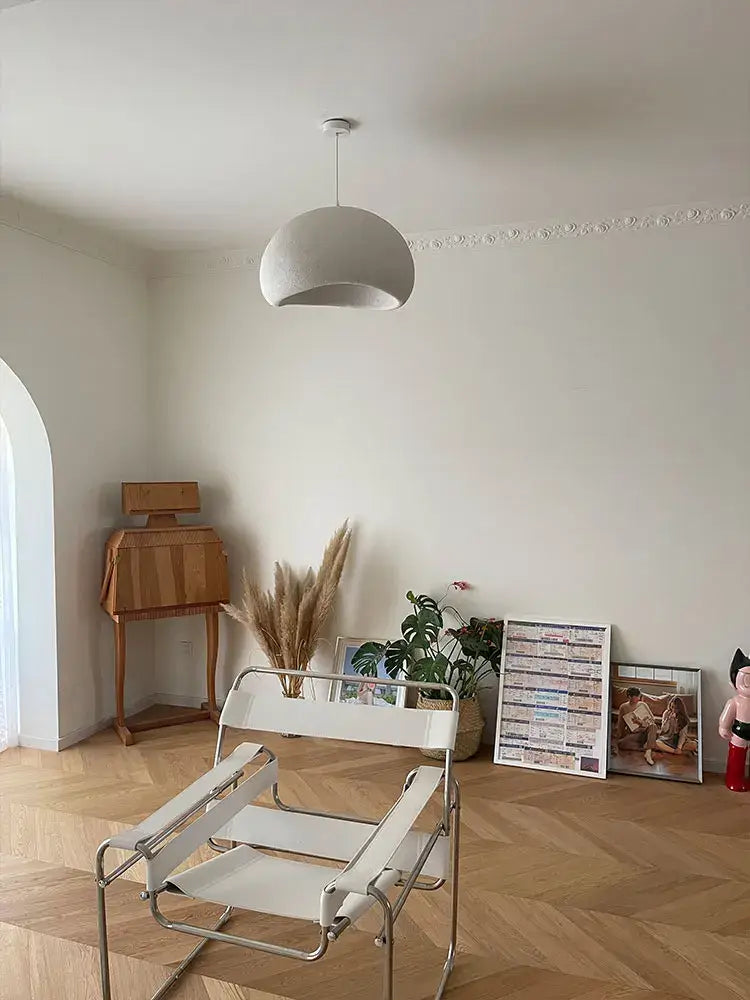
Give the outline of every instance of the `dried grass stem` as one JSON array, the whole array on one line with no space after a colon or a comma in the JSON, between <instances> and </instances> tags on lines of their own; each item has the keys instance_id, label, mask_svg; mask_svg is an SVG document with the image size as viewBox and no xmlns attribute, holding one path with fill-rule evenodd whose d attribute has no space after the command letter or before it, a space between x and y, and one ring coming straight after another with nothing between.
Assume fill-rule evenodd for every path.
<instances>
[{"instance_id":1,"label":"dried grass stem","mask_svg":"<svg viewBox=\"0 0 750 1000\"><path fill-rule=\"evenodd\" d=\"M272 666L278 669L307 670L311 661L332 608L347 556L352 533L346 520L328 542L317 574L310 567L302 577L287 563L274 563L274 590L263 591L257 583L250 581L243 569L243 591L241 605L225 604L224 611L251 631ZM301 697L303 677L279 677L285 697Z\"/></svg>"}]
</instances>

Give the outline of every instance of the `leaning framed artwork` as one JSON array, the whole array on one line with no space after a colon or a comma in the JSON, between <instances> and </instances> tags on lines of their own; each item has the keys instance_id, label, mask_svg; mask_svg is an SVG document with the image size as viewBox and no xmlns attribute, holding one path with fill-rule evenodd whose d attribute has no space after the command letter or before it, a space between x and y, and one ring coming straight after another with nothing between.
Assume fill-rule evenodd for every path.
<instances>
[{"instance_id":1,"label":"leaning framed artwork","mask_svg":"<svg viewBox=\"0 0 750 1000\"><path fill-rule=\"evenodd\" d=\"M569 622L546 618L509 617L505 620L499 690L494 760L498 764L606 778L607 768L609 669L611 626L607 625Z\"/></svg>"},{"instance_id":2,"label":"leaning framed artwork","mask_svg":"<svg viewBox=\"0 0 750 1000\"><path fill-rule=\"evenodd\" d=\"M359 648L367 642L385 642L385 640L356 638L338 636L336 643L333 666L333 672L342 675L342 680L331 682L330 695L329 700L344 703L357 703L390 707L403 707L405 703L406 688L389 686L373 678L363 676L355 671L352 665L352 658ZM382 660L377 664L378 678L386 681L390 680Z\"/></svg>"},{"instance_id":3,"label":"leaning framed artwork","mask_svg":"<svg viewBox=\"0 0 750 1000\"><path fill-rule=\"evenodd\" d=\"M698 783L702 782L701 670L697 668L625 663L612 663L610 679L610 709L609 772Z\"/></svg>"}]
</instances>

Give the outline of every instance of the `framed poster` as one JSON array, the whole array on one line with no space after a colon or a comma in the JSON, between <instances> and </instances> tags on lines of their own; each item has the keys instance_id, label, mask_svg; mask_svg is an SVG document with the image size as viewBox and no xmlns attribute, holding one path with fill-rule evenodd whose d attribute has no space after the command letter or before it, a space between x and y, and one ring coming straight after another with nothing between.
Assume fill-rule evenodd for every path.
<instances>
[{"instance_id":1,"label":"framed poster","mask_svg":"<svg viewBox=\"0 0 750 1000\"><path fill-rule=\"evenodd\" d=\"M699 783L702 779L701 669L683 666L676 667L626 663L613 663L611 669L609 714L610 718L609 772Z\"/></svg>"},{"instance_id":2,"label":"framed poster","mask_svg":"<svg viewBox=\"0 0 750 1000\"><path fill-rule=\"evenodd\" d=\"M505 619L495 741L494 763L602 778L606 778L607 766L609 670L611 626L607 625L579 623L543 618L510 617Z\"/></svg>"}]
</instances>

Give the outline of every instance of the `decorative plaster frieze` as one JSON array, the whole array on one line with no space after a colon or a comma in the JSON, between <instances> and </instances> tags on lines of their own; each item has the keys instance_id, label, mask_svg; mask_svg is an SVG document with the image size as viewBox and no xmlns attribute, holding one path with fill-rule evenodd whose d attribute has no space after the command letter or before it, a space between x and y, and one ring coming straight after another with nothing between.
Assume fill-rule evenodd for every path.
<instances>
[{"instance_id":1,"label":"decorative plaster frieze","mask_svg":"<svg viewBox=\"0 0 750 1000\"><path fill-rule=\"evenodd\" d=\"M699 206L687 207L672 207L659 210L587 221L573 221L543 225L506 225L472 228L464 231L438 230L421 234L410 234L405 237L413 254L457 249L494 248L534 243L539 244L586 237L600 237L623 232L696 225L719 224L750 220L750 200L722 207ZM151 274L155 277L174 277L255 267L259 264L262 251L238 250L234 251L182 251L155 253L152 258Z\"/></svg>"},{"instance_id":2,"label":"decorative plaster frieze","mask_svg":"<svg viewBox=\"0 0 750 1000\"><path fill-rule=\"evenodd\" d=\"M721 208L694 207L673 209L640 215L629 215L584 222L570 222L539 226L502 226L465 232L439 232L406 238L412 252L434 251L456 248L506 246L531 242L538 243L589 236L597 236L630 230L640 230L689 224L726 223L736 220L750 220L750 204L743 203Z\"/></svg>"},{"instance_id":3,"label":"decorative plaster frieze","mask_svg":"<svg viewBox=\"0 0 750 1000\"><path fill-rule=\"evenodd\" d=\"M151 256L150 276L159 278L187 276L255 267L259 265L262 251L255 252L247 250L224 251L220 250L178 250L176 251L154 251Z\"/></svg>"}]
</instances>

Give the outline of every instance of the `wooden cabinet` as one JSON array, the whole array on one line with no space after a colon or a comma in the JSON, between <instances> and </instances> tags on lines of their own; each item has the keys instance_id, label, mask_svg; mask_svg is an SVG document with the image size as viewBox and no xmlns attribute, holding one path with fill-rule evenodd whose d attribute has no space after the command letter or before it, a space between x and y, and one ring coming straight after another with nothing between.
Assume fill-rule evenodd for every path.
<instances>
[{"instance_id":1,"label":"wooden cabinet","mask_svg":"<svg viewBox=\"0 0 750 1000\"><path fill-rule=\"evenodd\" d=\"M213 528L206 526L187 527L178 525L170 528L129 528L115 531L107 542L105 573L108 577L102 603L110 615L139 612L153 612L226 602L229 598L227 563L222 541Z\"/></svg>"},{"instance_id":2,"label":"wooden cabinet","mask_svg":"<svg viewBox=\"0 0 750 1000\"><path fill-rule=\"evenodd\" d=\"M147 526L122 528L113 532L106 545L104 578L101 591L101 605L113 620L115 629L116 732L127 746L133 742L133 733L151 728L208 718L218 721L215 687L215 673L218 650L218 616L221 605L229 600L227 560L222 541L212 526L179 525L175 513L200 510L198 483L123 483L123 512L148 514ZM207 701L201 709L182 709L154 720L126 720L124 714L124 693L126 662L125 624L130 621L176 617L204 613L206 620L207 650Z\"/></svg>"}]
</instances>

